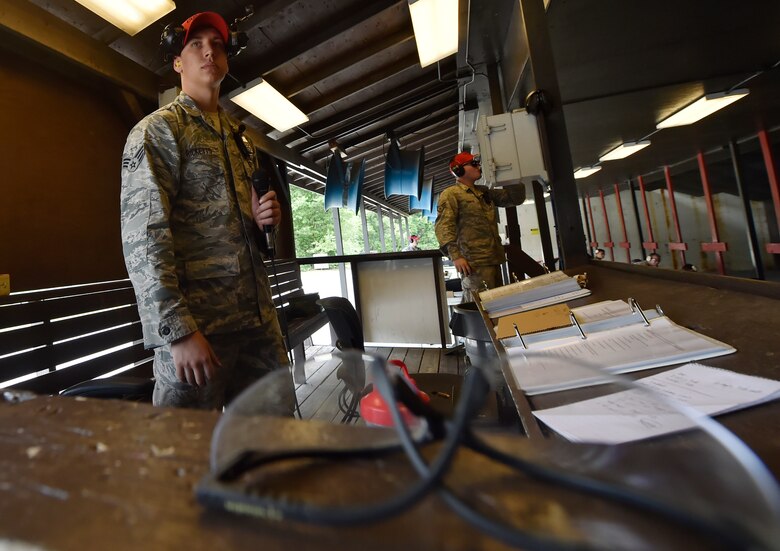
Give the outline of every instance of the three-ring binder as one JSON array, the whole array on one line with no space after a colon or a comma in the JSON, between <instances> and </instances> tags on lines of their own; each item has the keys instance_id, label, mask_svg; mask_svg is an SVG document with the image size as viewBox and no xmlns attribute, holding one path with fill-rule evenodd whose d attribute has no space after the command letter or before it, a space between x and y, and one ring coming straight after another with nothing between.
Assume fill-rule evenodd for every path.
<instances>
[{"instance_id":1,"label":"three-ring binder","mask_svg":"<svg viewBox=\"0 0 780 551\"><path fill-rule=\"evenodd\" d=\"M634 297L629 297L627 300L630 310L630 317L637 314L641 317L642 323L646 328L651 326L650 320ZM570 327L576 328L580 338L586 340L588 336L574 313L570 311L569 316L571 323ZM516 323L512 323L514 330L515 336L519 340L520 344L523 349L528 349L528 346L519 328ZM658 315L662 317L666 315L660 306L656 304L655 309ZM548 331L558 331L563 329L552 328L548 330L542 331L539 333L545 333ZM502 340L513 337L510 336L500 338Z\"/></svg>"}]
</instances>

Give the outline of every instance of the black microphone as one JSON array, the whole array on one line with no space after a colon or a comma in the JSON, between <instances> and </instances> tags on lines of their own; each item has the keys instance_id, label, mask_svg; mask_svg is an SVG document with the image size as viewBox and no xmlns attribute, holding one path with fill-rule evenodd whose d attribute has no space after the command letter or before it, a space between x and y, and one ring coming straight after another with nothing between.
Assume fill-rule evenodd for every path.
<instances>
[{"instance_id":1,"label":"black microphone","mask_svg":"<svg viewBox=\"0 0 780 551\"><path fill-rule=\"evenodd\" d=\"M252 175L252 185L258 198L259 199L270 190L271 180L271 175L262 164ZM265 238L266 246L270 256L273 256L274 252L274 238L273 234L274 228L270 225L264 225L262 228Z\"/></svg>"}]
</instances>

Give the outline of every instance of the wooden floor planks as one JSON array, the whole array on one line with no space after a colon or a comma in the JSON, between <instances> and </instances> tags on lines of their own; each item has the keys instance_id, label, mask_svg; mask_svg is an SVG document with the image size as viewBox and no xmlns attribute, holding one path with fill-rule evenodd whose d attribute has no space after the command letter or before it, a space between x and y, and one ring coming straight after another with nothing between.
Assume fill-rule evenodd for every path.
<instances>
[{"instance_id":1,"label":"wooden floor planks","mask_svg":"<svg viewBox=\"0 0 780 551\"><path fill-rule=\"evenodd\" d=\"M338 350L330 346L312 346L306 349L306 360L305 365L306 383L296 385L296 394L302 418L338 422L343 415L340 411L338 404L339 394L345 384L337 378L337 370L342 361L336 354ZM398 359L404 362L410 374L419 373L441 373L462 374L465 370L465 357L462 352L446 354L437 348L371 347L365 352L379 356L386 360Z\"/></svg>"}]
</instances>

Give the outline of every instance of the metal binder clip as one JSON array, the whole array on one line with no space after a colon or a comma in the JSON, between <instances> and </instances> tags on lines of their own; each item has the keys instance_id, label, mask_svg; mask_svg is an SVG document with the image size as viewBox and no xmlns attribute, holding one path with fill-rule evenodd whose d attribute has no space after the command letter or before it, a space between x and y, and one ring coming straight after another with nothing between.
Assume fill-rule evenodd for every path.
<instances>
[{"instance_id":1,"label":"metal binder clip","mask_svg":"<svg viewBox=\"0 0 780 551\"><path fill-rule=\"evenodd\" d=\"M642 309L634 298L629 298L628 301L630 307L633 314L638 312L641 316L643 320L645 326L649 326L651 325L645 314Z\"/></svg>"},{"instance_id":2,"label":"metal binder clip","mask_svg":"<svg viewBox=\"0 0 780 551\"><path fill-rule=\"evenodd\" d=\"M583 330L582 329L580 324L573 313L570 312L570 319L572 323L572 325L576 327L581 335L581 339L585 340L587 337Z\"/></svg>"},{"instance_id":3,"label":"metal binder clip","mask_svg":"<svg viewBox=\"0 0 780 551\"><path fill-rule=\"evenodd\" d=\"M523 349L527 349L527 347L521 334L516 323L513 323L513 327L515 331L515 333L520 342Z\"/></svg>"},{"instance_id":4,"label":"metal binder clip","mask_svg":"<svg viewBox=\"0 0 780 551\"><path fill-rule=\"evenodd\" d=\"M660 305L656 304L655 309L660 316L665 316L665 314L663 310Z\"/></svg>"},{"instance_id":5,"label":"metal binder clip","mask_svg":"<svg viewBox=\"0 0 780 551\"><path fill-rule=\"evenodd\" d=\"M520 281L519 280L518 277L517 277L515 272L512 272L511 274L514 282L516 283Z\"/></svg>"},{"instance_id":6,"label":"metal binder clip","mask_svg":"<svg viewBox=\"0 0 780 551\"><path fill-rule=\"evenodd\" d=\"M481 290L485 291L489 290L489 288L486 282L483 279L482 284L482 288Z\"/></svg>"}]
</instances>

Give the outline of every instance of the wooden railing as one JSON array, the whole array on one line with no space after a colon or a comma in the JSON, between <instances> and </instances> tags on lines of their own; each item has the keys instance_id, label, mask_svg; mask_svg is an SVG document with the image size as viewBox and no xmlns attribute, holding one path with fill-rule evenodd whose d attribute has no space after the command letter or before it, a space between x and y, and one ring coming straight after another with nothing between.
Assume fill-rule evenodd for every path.
<instances>
[{"instance_id":1,"label":"wooden railing","mask_svg":"<svg viewBox=\"0 0 780 551\"><path fill-rule=\"evenodd\" d=\"M132 287L128 279L48 290L20 293L0 298L0 383L30 377L11 384L13 388L33 391L42 394L55 394L75 384L105 375L123 367L131 366L122 375L152 377L153 351L143 349L141 324ZM303 294L299 265L295 260L279 260L274 267L267 263L272 291L288 346L294 353L296 363L303 365L305 340L328 322L324 311L298 317L289 308L289 299ZM281 315L281 307L285 306L285 316Z\"/></svg>"},{"instance_id":2,"label":"wooden railing","mask_svg":"<svg viewBox=\"0 0 780 551\"><path fill-rule=\"evenodd\" d=\"M80 382L104 375L125 366L133 366L125 374L151 377L152 352L143 349L140 321L129 279L75 286L66 288L17 294L0 298L0 382L38 374L32 378L13 384L14 388L29 390L44 394L52 394ZM64 367L69 363L89 356L95 357Z\"/></svg>"}]
</instances>

